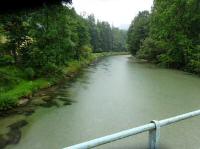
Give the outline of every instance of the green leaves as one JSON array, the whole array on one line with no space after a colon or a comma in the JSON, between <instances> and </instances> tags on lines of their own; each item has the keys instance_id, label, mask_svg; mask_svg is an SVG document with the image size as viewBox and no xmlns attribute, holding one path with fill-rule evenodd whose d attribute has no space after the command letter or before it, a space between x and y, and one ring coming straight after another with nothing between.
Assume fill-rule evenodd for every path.
<instances>
[{"instance_id":1,"label":"green leaves","mask_svg":"<svg viewBox=\"0 0 200 149\"><path fill-rule=\"evenodd\" d=\"M128 38L128 42L129 49L133 55L137 54L137 57L146 59L152 62L156 62L163 66L177 68L186 70L200 74L199 65L200 59L197 58L200 53L198 49L198 45L200 45L200 5L199 0L170 0L166 1L160 0L155 0L153 8L149 18L149 34L146 36L142 36L142 25L144 28L145 24L143 18L140 14L135 18L131 25L129 29Z\"/></svg>"},{"instance_id":2,"label":"green leaves","mask_svg":"<svg viewBox=\"0 0 200 149\"><path fill-rule=\"evenodd\" d=\"M123 30L121 30L112 26L107 22L103 21L104 22L98 21L96 22L94 15L89 15L87 19L87 20L89 27L90 38L91 38L90 42L94 52L113 51L126 51L126 44L127 32Z\"/></svg>"},{"instance_id":3,"label":"green leaves","mask_svg":"<svg viewBox=\"0 0 200 149\"><path fill-rule=\"evenodd\" d=\"M139 12L138 16L136 17L135 18L131 24L128 31L128 37L127 42L129 51L134 55L138 52L140 48L144 39L148 36L149 30L149 12L147 11L142 11L144 12Z\"/></svg>"}]
</instances>

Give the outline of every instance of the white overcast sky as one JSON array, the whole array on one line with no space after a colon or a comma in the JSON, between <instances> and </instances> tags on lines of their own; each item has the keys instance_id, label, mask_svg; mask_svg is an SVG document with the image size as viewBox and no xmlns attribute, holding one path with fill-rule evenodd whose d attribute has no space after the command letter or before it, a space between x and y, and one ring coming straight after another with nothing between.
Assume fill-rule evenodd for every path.
<instances>
[{"instance_id":1,"label":"white overcast sky","mask_svg":"<svg viewBox=\"0 0 200 149\"><path fill-rule=\"evenodd\" d=\"M73 0L73 6L79 14L83 14L81 13L85 12L88 14L94 14L96 18L102 21L107 21L117 27L124 28L126 28L131 22L138 13L140 11L147 10L151 10L151 6L153 5L153 0Z\"/></svg>"}]
</instances>

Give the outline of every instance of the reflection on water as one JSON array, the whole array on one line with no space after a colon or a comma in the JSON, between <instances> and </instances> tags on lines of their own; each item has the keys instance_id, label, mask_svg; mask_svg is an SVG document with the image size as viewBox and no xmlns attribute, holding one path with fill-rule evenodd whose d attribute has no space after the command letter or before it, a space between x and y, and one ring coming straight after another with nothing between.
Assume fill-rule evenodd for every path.
<instances>
[{"instance_id":1,"label":"reflection on water","mask_svg":"<svg viewBox=\"0 0 200 149\"><path fill-rule=\"evenodd\" d=\"M25 119L29 124L21 128L22 134L20 142L16 145L7 146L7 149L57 149L113 133L126 129L138 126L147 123L153 119L161 119L188 112L199 109L200 101L200 78L179 71L157 68L156 66L142 62L137 62L128 56L113 56L105 58L97 64L86 69L80 74L80 76L71 83L65 83L52 93L50 97L54 99L58 106L50 106L50 108L38 108L34 114L28 117L20 116L13 118L8 118L0 120L1 126L0 133L6 131L5 126L9 123L14 119L20 120ZM199 117L181 122L161 129L161 149L195 149L200 147L200 133L199 129L200 119ZM143 149L147 148L148 140L148 133L145 133L116 142L97 148L114 149L127 149L132 148L139 149Z\"/></svg>"}]
</instances>

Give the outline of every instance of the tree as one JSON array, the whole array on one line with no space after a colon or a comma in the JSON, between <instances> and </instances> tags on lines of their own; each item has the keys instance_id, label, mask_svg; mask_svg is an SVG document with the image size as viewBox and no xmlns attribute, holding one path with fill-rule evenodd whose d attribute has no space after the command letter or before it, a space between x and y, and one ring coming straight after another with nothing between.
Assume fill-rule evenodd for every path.
<instances>
[{"instance_id":1,"label":"tree","mask_svg":"<svg viewBox=\"0 0 200 149\"><path fill-rule=\"evenodd\" d=\"M14 15L6 15L2 16L3 23L4 22L5 22L2 26L5 32L5 36L7 37L7 41L6 45L7 53L8 53L13 56L14 59L16 64L18 63L18 55L23 49L26 45L25 44L28 39L28 35L27 37L28 31L28 25L26 21L25 23L26 14L25 16L23 12L22 13L18 13Z\"/></svg>"},{"instance_id":2,"label":"tree","mask_svg":"<svg viewBox=\"0 0 200 149\"><path fill-rule=\"evenodd\" d=\"M150 26L151 26L150 33L151 38L158 41L162 41L168 43L169 49L163 54L172 59L170 66L178 68L182 68L185 67L190 60L188 58L189 55L188 50L192 49L198 44L199 38L199 31L200 15L199 17L200 8L199 1L197 0L192 0L188 1L186 0L164 1L156 0L153 8ZM165 61L161 60L162 64Z\"/></svg>"},{"instance_id":3,"label":"tree","mask_svg":"<svg viewBox=\"0 0 200 149\"><path fill-rule=\"evenodd\" d=\"M90 16L86 19L78 15L73 8L71 9L60 4L56 4L52 5L44 5L38 9L21 11L15 14L5 14L0 17L4 19L0 23L0 31L2 32L0 35L1 41L4 37L6 42L0 45L0 65L8 65L13 64L13 58L17 67L30 70L30 72L34 72L38 76L48 76L52 74L55 75L56 72L60 71L60 68L67 64L72 60L80 60L83 58L88 58L92 51L91 47L93 47L95 52L111 51L117 49L124 50L125 44L124 40L126 35L123 31L116 29L113 30L108 22L96 22L94 16Z\"/></svg>"},{"instance_id":4,"label":"tree","mask_svg":"<svg viewBox=\"0 0 200 149\"><path fill-rule=\"evenodd\" d=\"M114 27L111 27L109 23L104 21L102 22L98 20L96 24L96 21L94 15L89 15L87 19L89 28L89 33L91 38L90 43L94 50L94 52L113 51L126 51L126 44L127 32Z\"/></svg>"},{"instance_id":5,"label":"tree","mask_svg":"<svg viewBox=\"0 0 200 149\"><path fill-rule=\"evenodd\" d=\"M127 32L128 31L117 29L119 28L112 27L112 51L125 51L127 50L126 46Z\"/></svg>"},{"instance_id":6,"label":"tree","mask_svg":"<svg viewBox=\"0 0 200 149\"><path fill-rule=\"evenodd\" d=\"M144 12L139 12L138 16L136 16L134 20L132 22L129 28L128 33L128 40L127 38L128 50L134 55L136 55L137 51L139 51L140 47L141 47L142 43L147 36L148 36L149 30L149 12L147 11L142 11Z\"/></svg>"},{"instance_id":7,"label":"tree","mask_svg":"<svg viewBox=\"0 0 200 149\"><path fill-rule=\"evenodd\" d=\"M187 70L193 72L199 73L200 67L199 63L200 61L199 56L200 34L200 5L199 0L170 0L166 1L160 0L155 0L149 19L149 33L141 45L138 38L140 34L134 30L136 26L135 19L129 29L128 37L128 41L129 49L134 52L131 53L138 56L138 57L147 59L147 60L155 62L167 67L170 67ZM137 52L138 48L140 50Z\"/></svg>"},{"instance_id":8,"label":"tree","mask_svg":"<svg viewBox=\"0 0 200 149\"><path fill-rule=\"evenodd\" d=\"M97 28L94 15L92 14L93 15L89 15L87 19L88 21L89 32L91 39L90 41L93 49L95 53L96 52L97 52L99 47L99 43L98 43L100 36L99 38L99 33Z\"/></svg>"}]
</instances>

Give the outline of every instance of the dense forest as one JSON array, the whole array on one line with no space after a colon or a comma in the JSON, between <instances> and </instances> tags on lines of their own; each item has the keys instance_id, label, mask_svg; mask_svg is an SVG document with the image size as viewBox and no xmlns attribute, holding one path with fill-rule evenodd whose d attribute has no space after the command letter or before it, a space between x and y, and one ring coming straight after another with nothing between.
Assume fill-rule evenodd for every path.
<instances>
[{"instance_id":1,"label":"dense forest","mask_svg":"<svg viewBox=\"0 0 200 149\"><path fill-rule=\"evenodd\" d=\"M74 9L67 6L68 5L54 4L51 5L44 5L36 9L23 10L12 13L7 13L1 14L0 29L0 105L0 109L7 108L11 105L15 105L19 97L26 96L39 89L46 87L68 71L76 71L75 69L82 67L82 65L87 64L98 56L98 54L92 54L97 53L102 56L102 52L126 51L126 31L113 27L107 22L102 22L95 19L94 15L90 15L87 17L83 17L77 14Z\"/></svg>"},{"instance_id":2,"label":"dense forest","mask_svg":"<svg viewBox=\"0 0 200 149\"><path fill-rule=\"evenodd\" d=\"M154 4L151 12L145 11L141 12L136 16L128 30L128 38L127 42L129 51L134 55L139 58L149 60L147 61L153 62L165 67L175 68L180 69L198 74L200 74L200 0L166 0L168 1L160 0L154 0Z\"/></svg>"}]
</instances>

